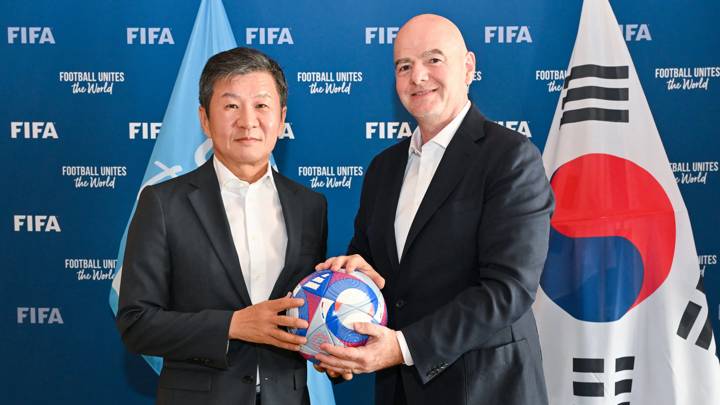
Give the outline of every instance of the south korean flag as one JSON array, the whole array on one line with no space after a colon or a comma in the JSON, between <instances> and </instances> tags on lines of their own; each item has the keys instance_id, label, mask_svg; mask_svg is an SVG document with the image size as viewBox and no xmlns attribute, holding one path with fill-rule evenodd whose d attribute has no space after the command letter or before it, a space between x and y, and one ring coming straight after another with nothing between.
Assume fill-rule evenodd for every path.
<instances>
[{"instance_id":1,"label":"south korean flag","mask_svg":"<svg viewBox=\"0 0 720 405\"><path fill-rule=\"evenodd\" d=\"M689 218L635 68L608 0L585 0L573 53L542 158L558 203L551 223L550 246L535 306L543 353L545 375L551 404L581 404L720 405L720 369Z\"/></svg>"}]
</instances>

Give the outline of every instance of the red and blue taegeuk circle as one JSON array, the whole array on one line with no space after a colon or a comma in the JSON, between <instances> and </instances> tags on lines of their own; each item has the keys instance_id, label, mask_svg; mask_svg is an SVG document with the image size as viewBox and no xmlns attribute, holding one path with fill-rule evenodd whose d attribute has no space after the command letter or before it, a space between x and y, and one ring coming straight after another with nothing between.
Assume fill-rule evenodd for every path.
<instances>
[{"instance_id":1,"label":"red and blue taegeuk circle","mask_svg":"<svg viewBox=\"0 0 720 405\"><path fill-rule=\"evenodd\" d=\"M660 287L669 274L674 256L676 233L674 209L664 189L650 173L631 161L612 155L600 153L583 155L562 165L553 174L551 183L556 199L556 209L551 222L549 253L541 279L541 285L546 295L573 317L580 320L595 322L610 322L620 319L630 310L644 301Z\"/></svg>"}]
</instances>

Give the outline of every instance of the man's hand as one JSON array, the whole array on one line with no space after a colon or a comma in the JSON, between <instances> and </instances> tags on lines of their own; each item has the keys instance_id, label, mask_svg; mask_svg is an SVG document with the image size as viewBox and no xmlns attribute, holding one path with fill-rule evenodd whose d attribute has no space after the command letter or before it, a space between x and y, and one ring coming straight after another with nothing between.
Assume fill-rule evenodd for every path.
<instances>
[{"instance_id":1,"label":"man's hand","mask_svg":"<svg viewBox=\"0 0 720 405\"><path fill-rule=\"evenodd\" d=\"M315 370L322 373L326 373L329 377L334 378L336 378L342 376L343 379L347 381L351 380L353 378L353 374L348 372L349 373L339 373L332 370L328 370L316 364L312 364L315 369Z\"/></svg>"},{"instance_id":2,"label":"man's hand","mask_svg":"<svg viewBox=\"0 0 720 405\"><path fill-rule=\"evenodd\" d=\"M295 308L303 305L304 299L292 298L288 297L265 301L233 312L228 335L230 339L237 339L250 342L266 344L293 351L300 351L300 345L307 342L306 338L292 334L281 329L280 326L305 329L309 326L306 321L301 319L278 314L290 308Z\"/></svg>"},{"instance_id":3,"label":"man's hand","mask_svg":"<svg viewBox=\"0 0 720 405\"><path fill-rule=\"evenodd\" d=\"M354 323L354 331L371 336L366 345L361 347L337 347L327 343L322 344L320 348L330 354L317 354L316 358L321 362L320 367L339 374L354 373L352 374L369 373L403 363L402 353L394 330L383 326L370 323Z\"/></svg>"},{"instance_id":4,"label":"man's hand","mask_svg":"<svg viewBox=\"0 0 720 405\"><path fill-rule=\"evenodd\" d=\"M315 270L321 270L330 269L334 271L338 271L344 268L345 272L348 273L358 270L362 272L366 275L381 289L385 286L385 279L376 272L367 262L363 257L357 254L349 256L344 256L330 257L324 262L320 263L315 266Z\"/></svg>"}]
</instances>

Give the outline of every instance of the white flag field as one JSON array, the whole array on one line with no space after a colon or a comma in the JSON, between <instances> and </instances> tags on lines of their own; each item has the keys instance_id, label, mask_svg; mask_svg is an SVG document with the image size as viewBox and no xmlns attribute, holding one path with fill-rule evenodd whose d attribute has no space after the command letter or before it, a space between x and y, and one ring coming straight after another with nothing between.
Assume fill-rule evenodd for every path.
<instances>
[{"instance_id":1,"label":"white flag field","mask_svg":"<svg viewBox=\"0 0 720 405\"><path fill-rule=\"evenodd\" d=\"M555 193L557 205L552 221L549 252L535 306L550 404L720 405L720 368L689 217L627 47L608 0L585 0L572 56L543 155L546 172Z\"/></svg>"}]
</instances>

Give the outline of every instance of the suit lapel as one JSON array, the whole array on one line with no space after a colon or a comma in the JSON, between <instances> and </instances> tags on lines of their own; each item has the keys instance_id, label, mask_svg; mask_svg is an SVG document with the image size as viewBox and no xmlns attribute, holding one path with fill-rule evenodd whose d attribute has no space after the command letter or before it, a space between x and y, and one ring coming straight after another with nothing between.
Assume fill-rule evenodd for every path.
<instances>
[{"instance_id":1,"label":"suit lapel","mask_svg":"<svg viewBox=\"0 0 720 405\"><path fill-rule=\"evenodd\" d=\"M273 171L273 178L275 182L283 212L283 216L286 227L287 239L287 243L284 266L273 288L270 299L278 298L282 296L287 292L286 288L294 273L292 264L297 262L301 247L302 242L303 210L302 200L294 197L298 190L298 186L277 172Z\"/></svg>"},{"instance_id":2,"label":"suit lapel","mask_svg":"<svg viewBox=\"0 0 720 405\"><path fill-rule=\"evenodd\" d=\"M393 270L397 270L399 266L395 230L394 226L397 207L402 186L406 167L408 159L408 154L409 140L403 142L387 160L390 166L390 169L383 169L385 173L384 184L378 189L383 190L388 190L388 194L382 194L378 196L377 210L378 219L377 223L383 226L382 232L385 236L385 243L387 251Z\"/></svg>"},{"instance_id":3,"label":"suit lapel","mask_svg":"<svg viewBox=\"0 0 720 405\"><path fill-rule=\"evenodd\" d=\"M252 304L242 273L222 200L219 185L211 157L197 172L192 182L197 188L189 193L188 197L216 253L223 265L237 293L245 305Z\"/></svg>"},{"instance_id":4,"label":"suit lapel","mask_svg":"<svg viewBox=\"0 0 720 405\"><path fill-rule=\"evenodd\" d=\"M472 106L449 144L433 177L411 225L401 257L404 257L410 247L425 225L463 178L471 162L471 156L475 140L483 136L482 130L484 117Z\"/></svg>"}]
</instances>

